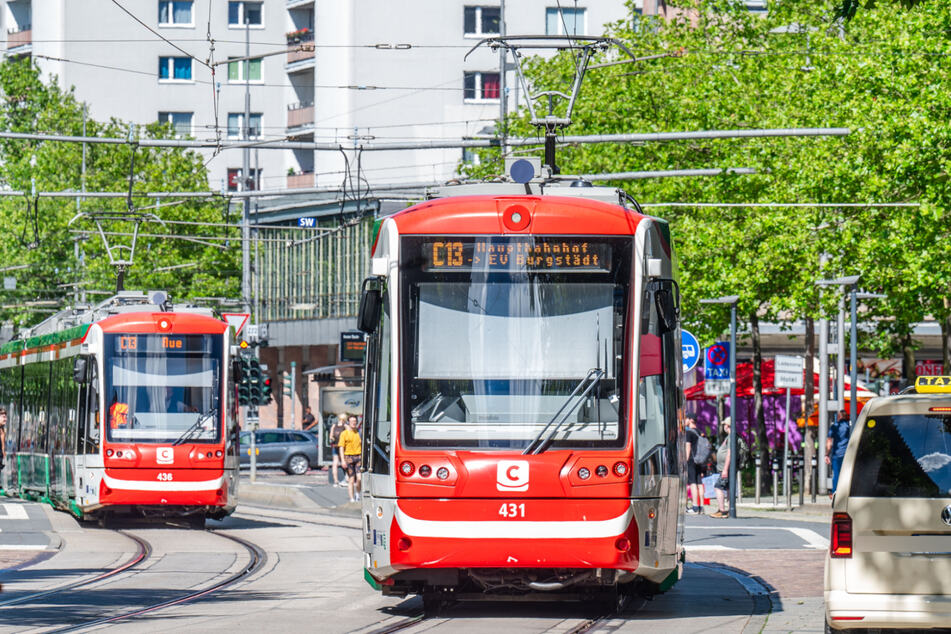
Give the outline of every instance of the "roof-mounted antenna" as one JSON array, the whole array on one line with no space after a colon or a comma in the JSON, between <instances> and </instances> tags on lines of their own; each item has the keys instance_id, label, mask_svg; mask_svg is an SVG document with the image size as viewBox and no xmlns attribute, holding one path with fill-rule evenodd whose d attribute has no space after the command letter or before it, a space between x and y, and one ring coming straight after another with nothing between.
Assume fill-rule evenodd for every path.
<instances>
[{"instance_id":1,"label":"roof-mounted antenna","mask_svg":"<svg viewBox=\"0 0 951 634\"><path fill-rule=\"evenodd\" d=\"M476 49L485 44L494 51L502 48L512 53L516 74L526 96L532 124L545 132L545 164L548 168L550 175L561 173L556 163L555 153L557 133L571 124L571 116L589 60L597 52L602 52L614 45L633 59L635 55L621 42L613 38L571 35L524 35L520 36L502 36L487 38L480 41L466 53L465 59ZM569 50L577 52L578 60L575 66L575 75L570 95L554 90L541 91L532 94L521 68L519 51L528 49ZM534 102L542 99L547 100L547 114L539 117ZM567 101L566 111L562 118L555 115L556 100Z\"/></svg>"}]
</instances>

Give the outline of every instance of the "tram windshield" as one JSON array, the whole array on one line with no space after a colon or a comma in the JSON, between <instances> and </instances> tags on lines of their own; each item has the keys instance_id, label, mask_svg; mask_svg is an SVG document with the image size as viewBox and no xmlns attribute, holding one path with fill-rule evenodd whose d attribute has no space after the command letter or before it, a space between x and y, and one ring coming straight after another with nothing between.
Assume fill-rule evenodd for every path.
<instances>
[{"instance_id":1,"label":"tram windshield","mask_svg":"<svg viewBox=\"0 0 951 634\"><path fill-rule=\"evenodd\" d=\"M531 444L558 447L604 448L624 445L624 335L630 284L631 239L521 236L432 239L412 236L403 238L402 333L404 356L404 443L408 446L522 450Z\"/></svg>"},{"instance_id":2,"label":"tram windshield","mask_svg":"<svg viewBox=\"0 0 951 634\"><path fill-rule=\"evenodd\" d=\"M196 442L213 442L220 438L221 421L220 404L220 379L222 347L221 337L213 335L180 335L131 334L127 335L105 335L105 400L108 440L155 443Z\"/></svg>"}]
</instances>

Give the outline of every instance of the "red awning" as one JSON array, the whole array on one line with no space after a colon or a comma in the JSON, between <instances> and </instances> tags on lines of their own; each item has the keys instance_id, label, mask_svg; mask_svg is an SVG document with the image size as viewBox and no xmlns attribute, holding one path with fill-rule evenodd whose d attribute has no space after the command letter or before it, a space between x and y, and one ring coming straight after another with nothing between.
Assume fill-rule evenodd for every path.
<instances>
[{"instance_id":1,"label":"red awning","mask_svg":"<svg viewBox=\"0 0 951 634\"><path fill-rule=\"evenodd\" d=\"M737 363L737 398L750 397L754 396L753 383L753 363ZM774 387L774 361L770 359L762 361L762 383L764 395L785 395L787 389ZM712 400L717 397L705 394L704 389L704 382L700 381L699 383L685 390L685 396L687 400ZM857 388L857 397L859 401L865 401L877 395L858 383ZM848 374L845 378L845 401L849 400L850 390L850 382ZM792 389L790 393L794 396L800 396L804 395L804 389ZM818 372L813 372L814 385L819 385L819 377ZM818 399L818 392L815 397Z\"/></svg>"}]
</instances>

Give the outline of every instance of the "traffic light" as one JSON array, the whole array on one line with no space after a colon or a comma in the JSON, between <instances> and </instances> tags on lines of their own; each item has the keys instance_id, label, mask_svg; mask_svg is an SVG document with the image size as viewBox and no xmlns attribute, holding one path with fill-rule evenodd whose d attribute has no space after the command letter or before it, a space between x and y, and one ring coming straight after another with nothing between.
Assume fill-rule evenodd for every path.
<instances>
[{"instance_id":1,"label":"traffic light","mask_svg":"<svg viewBox=\"0 0 951 634\"><path fill-rule=\"evenodd\" d=\"M249 385L250 393L250 404L257 406L262 404L262 390L263 378L261 369L258 360L252 357L250 360L251 367L250 368Z\"/></svg>"},{"instance_id":2,"label":"traffic light","mask_svg":"<svg viewBox=\"0 0 951 634\"><path fill-rule=\"evenodd\" d=\"M283 395L287 397L293 397L293 387L291 377L292 376L290 372L282 372L282 377Z\"/></svg>"},{"instance_id":3,"label":"traffic light","mask_svg":"<svg viewBox=\"0 0 951 634\"><path fill-rule=\"evenodd\" d=\"M261 396L262 400L261 404L264 405L270 404L272 400L272 390L271 381L270 377L266 376L262 376L263 380L261 387Z\"/></svg>"},{"instance_id":4,"label":"traffic light","mask_svg":"<svg viewBox=\"0 0 951 634\"><path fill-rule=\"evenodd\" d=\"M251 363L249 357L241 356L239 362L238 393L238 401L240 406L246 406L250 404L251 400L251 385L250 381L251 375Z\"/></svg>"}]
</instances>

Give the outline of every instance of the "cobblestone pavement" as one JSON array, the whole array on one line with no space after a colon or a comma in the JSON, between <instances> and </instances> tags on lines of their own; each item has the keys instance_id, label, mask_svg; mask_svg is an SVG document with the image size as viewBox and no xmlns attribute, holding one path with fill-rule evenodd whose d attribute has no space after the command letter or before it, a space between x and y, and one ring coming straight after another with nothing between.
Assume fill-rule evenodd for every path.
<instances>
[{"instance_id":1,"label":"cobblestone pavement","mask_svg":"<svg viewBox=\"0 0 951 634\"><path fill-rule=\"evenodd\" d=\"M811 550L762 550L743 551L713 551L698 553L695 559L700 563L709 563L727 566L758 578L767 584L773 591L770 596L772 607L762 631L771 633L788 632L823 632L823 572L825 551Z\"/></svg>"}]
</instances>

